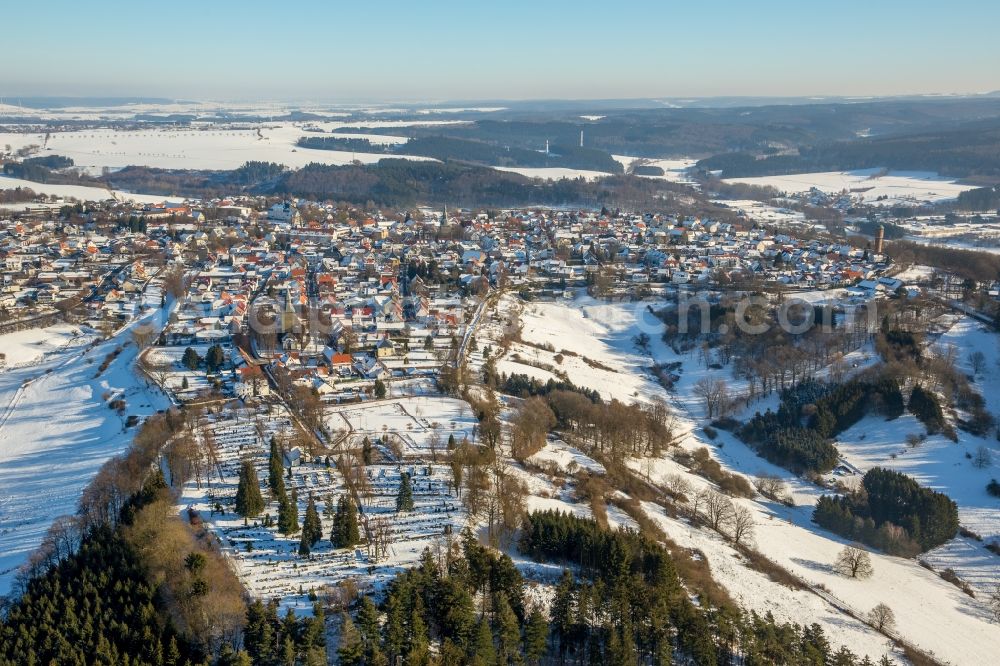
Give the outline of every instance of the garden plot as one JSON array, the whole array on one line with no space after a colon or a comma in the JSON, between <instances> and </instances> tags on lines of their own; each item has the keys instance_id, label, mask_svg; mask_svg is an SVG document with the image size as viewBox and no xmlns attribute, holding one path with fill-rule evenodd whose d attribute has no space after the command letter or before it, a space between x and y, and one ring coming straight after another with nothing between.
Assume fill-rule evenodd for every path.
<instances>
[{"instance_id":1,"label":"garden plot","mask_svg":"<svg viewBox=\"0 0 1000 666\"><path fill-rule=\"evenodd\" d=\"M200 357L204 358L210 345L200 345L176 346L157 346L151 347L145 356L146 365L151 370L155 380L174 395L185 398L191 398L200 392L213 388L211 382L203 369L190 370L183 365L181 361L184 353L188 346L195 350ZM187 380L187 388L183 388L185 379Z\"/></svg>"},{"instance_id":2,"label":"garden plot","mask_svg":"<svg viewBox=\"0 0 1000 666\"><path fill-rule=\"evenodd\" d=\"M327 413L327 426L333 432L347 430L356 436L367 436L371 441L386 438L399 444L404 457L425 457L431 454L432 445L439 451L443 451L449 436L453 434L457 442L466 437L473 438L473 432L477 422L468 404L458 399L435 396L413 396L374 402L331 407ZM438 440L434 443L435 434Z\"/></svg>"}]
</instances>

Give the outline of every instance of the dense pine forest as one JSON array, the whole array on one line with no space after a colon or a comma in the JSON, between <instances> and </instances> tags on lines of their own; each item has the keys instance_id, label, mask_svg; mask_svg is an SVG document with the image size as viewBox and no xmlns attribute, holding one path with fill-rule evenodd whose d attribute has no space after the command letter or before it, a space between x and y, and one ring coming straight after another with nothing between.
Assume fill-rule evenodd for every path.
<instances>
[{"instance_id":1,"label":"dense pine forest","mask_svg":"<svg viewBox=\"0 0 1000 666\"><path fill-rule=\"evenodd\" d=\"M126 502L122 509L123 522L117 526L101 521L86 530L76 543L72 530L60 531L63 551L48 555L35 569L42 572L21 581L22 594L7 608L0 626L0 665L49 664L122 664L164 666L205 663L204 654L193 644L180 635L162 609L162 602L138 551L125 535L124 526L140 511L149 505L164 486L162 476L156 475L153 480Z\"/></svg>"},{"instance_id":2,"label":"dense pine forest","mask_svg":"<svg viewBox=\"0 0 1000 666\"><path fill-rule=\"evenodd\" d=\"M804 382L782 392L781 403L777 412L758 413L739 430L739 436L754 447L766 459L797 472L809 471L823 473L832 470L838 459L838 452L830 439L854 424L871 411L877 411L889 419L898 417L903 411L903 399L898 385L890 377L870 380L856 380L838 385L812 381Z\"/></svg>"},{"instance_id":3,"label":"dense pine forest","mask_svg":"<svg viewBox=\"0 0 1000 666\"><path fill-rule=\"evenodd\" d=\"M635 532L604 530L591 520L546 510L528 515L518 548L538 562L564 566L548 611L530 598L524 578L510 557L481 546L469 531L441 552L426 551L417 567L396 576L379 606L366 596L357 603L353 614L343 616L338 654L342 664L435 664L741 664L874 664L867 658L859 658L845 647L834 651L820 626L776 623L772 617L745 613L726 603L714 606L706 602L711 598L681 579L667 550Z\"/></svg>"},{"instance_id":4,"label":"dense pine forest","mask_svg":"<svg viewBox=\"0 0 1000 666\"><path fill-rule=\"evenodd\" d=\"M959 523L956 504L944 494L923 487L910 477L898 472L876 467L864 474L861 490L842 496L822 496L815 507L814 520L821 526L849 538L855 539L897 555L912 556L940 545L953 538L958 531Z\"/></svg>"}]
</instances>

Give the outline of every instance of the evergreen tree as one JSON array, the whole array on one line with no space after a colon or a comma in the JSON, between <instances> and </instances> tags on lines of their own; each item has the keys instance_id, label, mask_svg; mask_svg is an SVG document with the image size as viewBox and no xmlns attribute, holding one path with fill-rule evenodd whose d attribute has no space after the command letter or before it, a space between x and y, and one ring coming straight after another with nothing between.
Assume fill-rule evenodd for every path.
<instances>
[{"instance_id":1,"label":"evergreen tree","mask_svg":"<svg viewBox=\"0 0 1000 666\"><path fill-rule=\"evenodd\" d=\"M338 650L339 663L345 666L353 666L362 664L364 660L364 647L359 633L350 617L347 613L342 613L340 639Z\"/></svg>"},{"instance_id":2,"label":"evergreen tree","mask_svg":"<svg viewBox=\"0 0 1000 666\"><path fill-rule=\"evenodd\" d=\"M331 543L336 548L346 548L361 542L355 506L350 496L345 494L340 497L338 501L337 511L334 517L333 526L331 534Z\"/></svg>"},{"instance_id":3,"label":"evergreen tree","mask_svg":"<svg viewBox=\"0 0 1000 666\"><path fill-rule=\"evenodd\" d=\"M370 597L366 595L361 599L360 606L357 617L359 627L363 641L367 649L378 644L379 636L379 626L378 611L374 603Z\"/></svg>"},{"instance_id":4,"label":"evergreen tree","mask_svg":"<svg viewBox=\"0 0 1000 666\"><path fill-rule=\"evenodd\" d=\"M545 655L549 628L547 619L544 614L538 607L533 607L527 618L527 626L525 627L523 652L528 663L537 665Z\"/></svg>"},{"instance_id":5,"label":"evergreen tree","mask_svg":"<svg viewBox=\"0 0 1000 666\"><path fill-rule=\"evenodd\" d=\"M429 660L429 638L427 626L424 617L426 612L420 597L416 597L413 607L413 612L410 624L407 644L406 659L406 664L426 664Z\"/></svg>"},{"instance_id":6,"label":"evergreen tree","mask_svg":"<svg viewBox=\"0 0 1000 666\"><path fill-rule=\"evenodd\" d=\"M497 658L493 642L493 636L485 616L479 622L471 647L470 656L474 658L472 663L487 664L494 664Z\"/></svg>"},{"instance_id":7,"label":"evergreen tree","mask_svg":"<svg viewBox=\"0 0 1000 666\"><path fill-rule=\"evenodd\" d=\"M412 511L414 507L414 502L412 492L412 487L409 473L403 472L401 476L400 486L397 494L396 503L396 508L397 512L402 511Z\"/></svg>"},{"instance_id":8,"label":"evergreen tree","mask_svg":"<svg viewBox=\"0 0 1000 666\"><path fill-rule=\"evenodd\" d=\"M283 466L282 455L276 439L272 436L270 442L269 465L269 476L268 481L271 492L272 499L280 501L285 495L285 486L283 476Z\"/></svg>"},{"instance_id":9,"label":"evergreen tree","mask_svg":"<svg viewBox=\"0 0 1000 666\"><path fill-rule=\"evenodd\" d=\"M299 530L298 513L297 490L293 488L290 499L281 503L279 507L278 526L279 531L285 534L290 534Z\"/></svg>"},{"instance_id":10,"label":"evergreen tree","mask_svg":"<svg viewBox=\"0 0 1000 666\"><path fill-rule=\"evenodd\" d=\"M248 605L246 626L244 630L244 646L255 664L264 664L272 662L274 658L274 629L269 619L267 609L260 599L258 599Z\"/></svg>"},{"instance_id":11,"label":"evergreen tree","mask_svg":"<svg viewBox=\"0 0 1000 666\"><path fill-rule=\"evenodd\" d=\"M505 598L501 598L498 603L497 617L498 641L498 663L505 664L513 663L519 659L521 638L520 624L510 605Z\"/></svg>"},{"instance_id":12,"label":"evergreen tree","mask_svg":"<svg viewBox=\"0 0 1000 666\"><path fill-rule=\"evenodd\" d=\"M316 507L314 498L310 495L303 523L303 540L308 543L309 547L313 546L321 539L323 534L321 521Z\"/></svg>"},{"instance_id":13,"label":"evergreen tree","mask_svg":"<svg viewBox=\"0 0 1000 666\"><path fill-rule=\"evenodd\" d=\"M264 508L264 502L260 492L259 483L256 471L250 460L244 460L241 465L236 496L236 512L243 517L254 517L260 514Z\"/></svg>"},{"instance_id":14,"label":"evergreen tree","mask_svg":"<svg viewBox=\"0 0 1000 666\"><path fill-rule=\"evenodd\" d=\"M210 347L206 353L205 360L206 367L209 372L216 372L225 362L225 354L221 347L217 344Z\"/></svg>"},{"instance_id":15,"label":"evergreen tree","mask_svg":"<svg viewBox=\"0 0 1000 666\"><path fill-rule=\"evenodd\" d=\"M182 364L189 370L196 371L201 361L201 358L193 348L187 346L182 357Z\"/></svg>"}]
</instances>

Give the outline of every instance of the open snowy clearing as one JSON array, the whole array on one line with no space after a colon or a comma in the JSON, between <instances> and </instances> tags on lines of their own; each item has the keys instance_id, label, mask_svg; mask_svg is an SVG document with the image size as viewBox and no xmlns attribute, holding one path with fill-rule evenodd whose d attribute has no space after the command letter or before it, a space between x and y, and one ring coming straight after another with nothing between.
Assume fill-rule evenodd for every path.
<instances>
[{"instance_id":1,"label":"open snowy clearing","mask_svg":"<svg viewBox=\"0 0 1000 666\"><path fill-rule=\"evenodd\" d=\"M668 516L661 506L645 501L642 508L673 541L684 548L697 550L707 559L714 579L725 587L739 604L762 615L769 612L779 621L793 623L816 622L829 629L828 637L833 644L846 646L856 653L869 655L873 661L894 650L891 641L863 623L847 616L827 601L807 590L796 590L773 582L764 574L749 567L745 562L745 558L718 535L706 530L693 528L687 522Z\"/></svg>"},{"instance_id":2,"label":"open snowy clearing","mask_svg":"<svg viewBox=\"0 0 1000 666\"><path fill-rule=\"evenodd\" d=\"M804 214L793 210L771 206L762 202L751 200L736 200L720 199L713 202L743 213L750 219L758 221L779 224L806 224L807 222Z\"/></svg>"},{"instance_id":3,"label":"open snowy clearing","mask_svg":"<svg viewBox=\"0 0 1000 666\"><path fill-rule=\"evenodd\" d=\"M934 172L904 171L893 171L884 176L881 169L863 169L851 171L806 173L789 175L739 178L726 178L725 182L772 187L789 194L807 192L813 188L832 194L854 190L867 202L876 202L879 197L889 197L881 203L889 204L908 202L933 202L954 199L962 192L975 188L971 185L962 185L951 179L940 177Z\"/></svg>"},{"instance_id":4,"label":"open snowy clearing","mask_svg":"<svg viewBox=\"0 0 1000 666\"><path fill-rule=\"evenodd\" d=\"M663 175L650 175L641 177L663 179L671 182L686 183L691 182L687 174L687 170L694 166L698 160L685 158L663 159L638 158L620 155L612 155L612 157L627 169L634 164L657 167L663 170Z\"/></svg>"},{"instance_id":5,"label":"open snowy clearing","mask_svg":"<svg viewBox=\"0 0 1000 666\"><path fill-rule=\"evenodd\" d=\"M98 187L62 184L41 183L4 176L0 176L0 189L6 189L27 188L38 194L89 201L103 201L108 199L129 200L141 203L159 203L172 198L161 195L137 194L131 193L121 190L112 190ZM26 202L1 204L1 208L21 209L30 204ZM173 197L176 202L182 198Z\"/></svg>"},{"instance_id":6,"label":"open snowy clearing","mask_svg":"<svg viewBox=\"0 0 1000 666\"><path fill-rule=\"evenodd\" d=\"M299 138L310 135L303 127L316 123L276 123L235 128L223 128L214 126L131 130L99 129L51 133L46 141L45 134L0 133L0 145L11 145L13 150L32 145L44 147L36 154L63 155L74 160L75 167L97 176L105 169L115 170L132 165L176 169L196 169L227 170L237 168L248 161L266 161L279 163L291 168L300 168L310 163L341 165L353 162L374 163L386 158L425 160L430 158L400 155L309 149L295 146ZM399 127L417 123L372 122L349 123L328 123L330 131L348 128L369 127Z\"/></svg>"},{"instance_id":7,"label":"open snowy clearing","mask_svg":"<svg viewBox=\"0 0 1000 666\"><path fill-rule=\"evenodd\" d=\"M492 167L497 170L515 173L531 178L538 178L548 180L573 179L582 178L587 181L592 181L612 175L605 172L558 167Z\"/></svg>"},{"instance_id":8,"label":"open snowy clearing","mask_svg":"<svg viewBox=\"0 0 1000 666\"><path fill-rule=\"evenodd\" d=\"M44 356L63 349L68 345L81 342L88 336L80 327L68 324L57 324L44 328L36 328L23 330L0 335L0 353L5 354L5 364L8 368L38 361ZM4 368L4 364L0 364L0 369Z\"/></svg>"}]
</instances>

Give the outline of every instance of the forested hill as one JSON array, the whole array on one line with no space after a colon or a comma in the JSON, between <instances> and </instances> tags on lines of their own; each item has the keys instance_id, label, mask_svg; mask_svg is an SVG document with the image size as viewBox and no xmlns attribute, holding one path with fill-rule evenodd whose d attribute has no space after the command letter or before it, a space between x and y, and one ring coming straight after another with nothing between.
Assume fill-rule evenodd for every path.
<instances>
[{"instance_id":1,"label":"forested hill","mask_svg":"<svg viewBox=\"0 0 1000 666\"><path fill-rule=\"evenodd\" d=\"M753 152L736 152L717 155L700 161L697 167L710 171L721 171L724 177L748 177L822 171L834 171L869 168L885 168L903 170L933 171L945 176L978 180L985 183L1000 182L1000 118L966 124L957 129L834 142L800 148L797 155L776 155L761 159Z\"/></svg>"},{"instance_id":2,"label":"forested hill","mask_svg":"<svg viewBox=\"0 0 1000 666\"><path fill-rule=\"evenodd\" d=\"M356 165L334 166L313 163L295 171L289 171L276 164L248 163L239 169L230 171L194 171L129 167L105 177L108 186L129 191L206 198L242 192L264 195L282 195L365 204L369 202L385 206L408 206L412 204L478 206L585 205L599 208L604 205L669 211L724 220L734 217L734 212L710 202L702 195L689 187L663 180L621 175L609 176L590 182L580 179L542 180L481 166L384 158L378 165Z\"/></svg>"},{"instance_id":3,"label":"forested hill","mask_svg":"<svg viewBox=\"0 0 1000 666\"><path fill-rule=\"evenodd\" d=\"M551 144L548 151L526 148L501 142L474 140L444 136L430 136L413 139L406 143L390 146L375 144L365 139L333 137L312 136L300 138L298 146L315 149L391 153L429 157L443 161L455 161L486 166L539 168L550 167L597 171L612 174L623 174L624 166L605 151L577 146L570 143Z\"/></svg>"}]
</instances>

